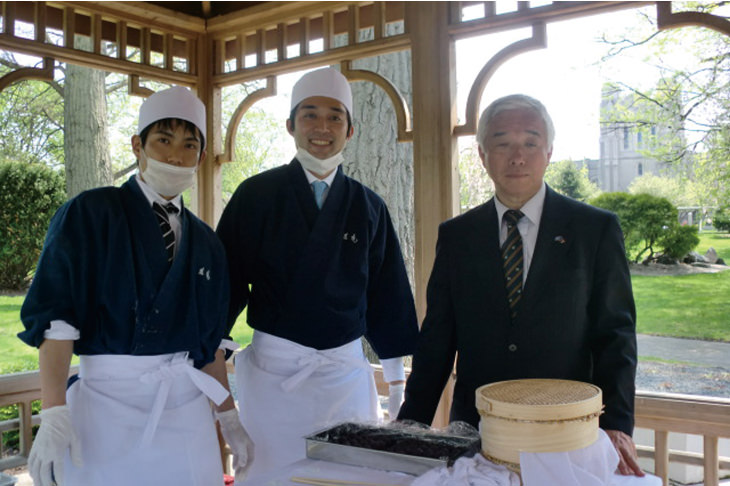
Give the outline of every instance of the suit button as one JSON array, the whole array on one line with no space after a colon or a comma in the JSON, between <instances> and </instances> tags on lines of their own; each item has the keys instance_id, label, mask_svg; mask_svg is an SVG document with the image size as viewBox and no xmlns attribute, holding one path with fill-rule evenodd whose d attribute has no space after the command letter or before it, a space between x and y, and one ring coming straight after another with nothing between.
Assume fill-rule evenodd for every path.
<instances>
[{"instance_id":1,"label":"suit button","mask_svg":"<svg viewBox=\"0 0 730 486\"><path fill-rule=\"evenodd\" d=\"M517 346L515 344L511 344L508 346L508 350L512 352L515 352L517 350Z\"/></svg>"}]
</instances>

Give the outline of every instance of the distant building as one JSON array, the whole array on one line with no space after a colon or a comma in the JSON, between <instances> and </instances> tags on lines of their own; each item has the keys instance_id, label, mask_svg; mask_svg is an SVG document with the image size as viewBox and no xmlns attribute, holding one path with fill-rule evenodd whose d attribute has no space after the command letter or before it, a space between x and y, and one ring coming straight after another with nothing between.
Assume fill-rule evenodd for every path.
<instances>
[{"instance_id":1,"label":"distant building","mask_svg":"<svg viewBox=\"0 0 730 486\"><path fill-rule=\"evenodd\" d=\"M625 192L634 179L645 174L652 174L660 176L671 167L668 163L651 158L647 153L650 148L663 140L670 140L674 136L673 143L681 143L683 140L676 140L676 131L665 125L650 122L656 118L649 113L645 120L638 121L632 118L637 113L639 104L635 95L619 91L607 85L602 91L600 134L600 157L597 164L597 177L596 182L603 192ZM617 121L623 111L628 111L627 122ZM646 111L646 103L641 108Z\"/></svg>"}]
</instances>

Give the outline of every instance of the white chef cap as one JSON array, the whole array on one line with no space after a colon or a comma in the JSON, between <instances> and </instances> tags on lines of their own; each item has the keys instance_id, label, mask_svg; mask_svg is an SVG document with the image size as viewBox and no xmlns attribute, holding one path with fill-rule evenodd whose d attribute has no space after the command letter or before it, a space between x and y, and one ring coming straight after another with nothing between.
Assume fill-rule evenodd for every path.
<instances>
[{"instance_id":1,"label":"white chef cap","mask_svg":"<svg viewBox=\"0 0 730 486\"><path fill-rule=\"evenodd\" d=\"M300 102L309 97L320 96L335 99L344 105L352 118L352 94L350 86L345 76L335 69L331 68L325 68L307 73L299 79L293 87L291 99L291 110L293 110Z\"/></svg>"},{"instance_id":2,"label":"white chef cap","mask_svg":"<svg viewBox=\"0 0 730 486\"><path fill-rule=\"evenodd\" d=\"M201 100L188 89L180 86L176 86L155 93L148 97L140 107L138 125L138 136L146 128L157 121L169 118L181 119L189 122L196 126L204 137L206 133L206 112L205 107Z\"/></svg>"}]
</instances>

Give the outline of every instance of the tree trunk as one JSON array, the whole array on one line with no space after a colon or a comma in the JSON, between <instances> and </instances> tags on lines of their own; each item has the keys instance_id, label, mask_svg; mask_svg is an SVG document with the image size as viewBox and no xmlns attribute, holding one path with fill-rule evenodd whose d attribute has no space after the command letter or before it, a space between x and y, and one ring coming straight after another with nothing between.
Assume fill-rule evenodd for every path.
<instances>
[{"instance_id":1,"label":"tree trunk","mask_svg":"<svg viewBox=\"0 0 730 486\"><path fill-rule=\"evenodd\" d=\"M414 241L415 237L413 199L413 149L411 143L401 143L397 141L397 121L391 101L381 88L369 82L351 82L353 94L353 123L356 131L344 150L344 170L347 175L361 182L384 198L399 238L411 286L414 280ZM352 68L372 71L389 80L400 92L410 106L412 97L411 78L411 60L410 51L404 51L356 60ZM403 23L388 24L388 35L403 33ZM373 352L366 346L366 352L371 362L378 362ZM361 40L371 39L373 34L371 29L363 33Z\"/></svg>"},{"instance_id":2,"label":"tree trunk","mask_svg":"<svg viewBox=\"0 0 730 486\"><path fill-rule=\"evenodd\" d=\"M69 199L87 189L113 184L112 167L107 135L108 128L105 92L105 72L98 70L67 64L66 69L64 89L64 148L67 192ZM77 46L89 43L88 37L79 37L76 41Z\"/></svg>"}]
</instances>

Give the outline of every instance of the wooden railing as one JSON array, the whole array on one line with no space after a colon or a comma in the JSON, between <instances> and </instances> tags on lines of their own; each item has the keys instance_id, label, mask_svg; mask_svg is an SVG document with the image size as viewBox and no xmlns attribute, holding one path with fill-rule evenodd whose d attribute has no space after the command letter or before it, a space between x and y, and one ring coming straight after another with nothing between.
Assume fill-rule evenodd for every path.
<instances>
[{"instance_id":1,"label":"wooden railing","mask_svg":"<svg viewBox=\"0 0 730 486\"><path fill-rule=\"evenodd\" d=\"M704 467L704 486L718 486L720 470L730 470L730 457L719 456L718 442L720 438L730 438L730 399L646 392L638 392L636 399L636 427L653 430L655 435L655 447L639 447L639 457L653 458L655 466L654 474L662 478L664 485L668 485L669 462ZM40 385L38 372L26 372L0 376L0 407L19 405L19 418L0 422L0 432L20 430L20 446L18 454L0 458L0 471L24 465L30 450L32 425L38 425L38 417L31 414L31 402L40 399ZM704 441L704 453L670 450L668 446L668 436L670 432L702 436ZM382 379L382 370L375 365L376 382L379 394L387 394L387 388Z\"/></svg>"}]
</instances>

